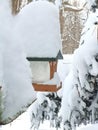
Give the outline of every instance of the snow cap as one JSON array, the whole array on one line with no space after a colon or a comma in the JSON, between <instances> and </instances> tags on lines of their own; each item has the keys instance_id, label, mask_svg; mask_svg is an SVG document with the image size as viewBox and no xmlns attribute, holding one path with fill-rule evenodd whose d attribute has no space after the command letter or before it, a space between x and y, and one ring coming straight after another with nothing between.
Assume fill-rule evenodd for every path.
<instances>
[{"instance_id":1,"label":"snow cap","mask_svg":"<svg viewBox=\"0 0 98 130\"><path fill-rule=\"evenodd\" d=\"M60 49L61 51L61 37L60 32L59 15L59 11L57 7L54 4L47 1L34 1L36 2L32 2L26 6L22 9L18 16L17 28L19 32L20 39L20 43L23 44L24 44L26 53L27 53L27 57L39 57L43 58L48 57L56 57L59 52Z\"/></svg>"}]
</instances>

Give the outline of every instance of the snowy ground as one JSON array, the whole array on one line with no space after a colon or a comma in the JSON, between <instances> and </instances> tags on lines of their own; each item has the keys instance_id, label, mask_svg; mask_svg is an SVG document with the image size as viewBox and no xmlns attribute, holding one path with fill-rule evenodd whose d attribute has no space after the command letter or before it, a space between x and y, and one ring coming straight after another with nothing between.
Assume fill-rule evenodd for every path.
<instances>
[{"instance_id":1,"label":"snowy ground","mask_svg":"<svg viewBox=\"0 0 98 130\"><path fill-rule=\"evenodd\" d=\"M26 113L21 116L15 121L11 124L7 125L1 127L0 130L21 130L19 129L24 130L30 130L30 123L28 113ZM44 124L41 124L39 130L56 130L56 128L54 128L50 127L49 121L45 121ZM59 130L61 130L60 128ZM33 130L33 129L32 128L32 130Z\"/></svg>"},{"instance_id":2,"label":"snowy ground","mask_svg":"<svg viewBox=\"0 0 98 130\"><path fill-rule=\"evenodd\" d=\"M78 128L76 129L79 130L98 130L98 124L89 124L86 126L81 126Z\"/></svg>"},{"instance_id":3,"label":"snowy ground","mask_svg":"<svg viewBox=\"0 0 98 130\"><path fill-rule=\"evenodd\" d=\"M0 130L30 130L30 125L29 118L27 113L24 114L19 118L11 124L7 125L4 126L0 128ZM83 125L77 128L76 130L98 130L98 124L90 124L86 126L83 126ZM39 130L56 130L56 128L54 128L50 127L49 122L47 121L45 121L44 124L41 124ZM63 130L62 127L61 129L57 129L59 130Z\"/></svg>"}]
</instances>

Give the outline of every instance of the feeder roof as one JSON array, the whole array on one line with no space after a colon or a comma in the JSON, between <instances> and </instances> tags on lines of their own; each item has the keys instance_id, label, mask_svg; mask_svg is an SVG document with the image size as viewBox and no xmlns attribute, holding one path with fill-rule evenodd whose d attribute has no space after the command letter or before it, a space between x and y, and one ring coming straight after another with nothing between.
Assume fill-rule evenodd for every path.
<instances>
[{"instance_id":1,"label":"feeder roof","mask_svg":"<svg viewBox=\"0 0 98 130\"><path fill-rule=\"evenodd\" d=\"M34 1L36 2L32 2L23 8L17 17L18 18L17 23L17 28L19 33L18 34L20 38L20 43L22 43L24 45L26 53L27 53L27 57L35 59L39 60L38 59L38 57L41 61L43 58L47 60L51 59L55 59L63 57L61 55L61 47L62 49L61 42L60 28L59 17L59 11L57 7L54 4L47 1Z\"/></svg>"},{"instance_id":2,"label":"feeder roof","mask_svg":"<svg viewBox=\"0 0 98 130\"><path fill-rule=\"evenodd\" d=\"M56 57L28 57L26 58L30 61L57 61L59 59L63 59L63 57L60 51L59 51Z\"/></svg>"}]
</instances>

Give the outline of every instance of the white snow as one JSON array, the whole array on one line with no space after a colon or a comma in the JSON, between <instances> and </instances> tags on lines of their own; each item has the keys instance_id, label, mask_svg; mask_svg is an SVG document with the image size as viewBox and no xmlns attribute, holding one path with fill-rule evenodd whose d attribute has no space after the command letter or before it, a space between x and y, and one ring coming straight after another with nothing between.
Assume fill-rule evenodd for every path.
<instances>
[{"instance_id":1,"label":"white snow","mask_svg":"<svg viewBox=\"0 0 98 130\"><path fill-rule=\"evenodd\" d=\"M2 126L0 129L1 130L18 130L16 129L29 130L30 128L30 126L29 117L27 113L25 113L25 114L18 118L17 121L16 121L10 125ZM86 126L82 125L82 126L76 128L76 130L98 130L98 124L89 124ZM57 128L54 128L50 127L50 125L48 121L45 121L43 125L42 123L39 129L40 130L54 130ZM57 129L59 130L63 130L62 126L61 129Z\"/></svg>"},{"instance_id":2,"label":"white snow","mask_svg":"<svg viewBox=\"0 0 98 130\"><path fill-rule=\"evenodd\" d=\"M30 105L32 103L35 98L35 93L33 88L31 79L32 77L31 72L28 61L26 59L26 54L24 53L22 45L20 45L17 41L16 33L14 31L14 17L12 17L10 9L10 4L8 0L2 0L4 1L0 1L0 11L1 9L0 18L0 60L0 86L2 86L2 89L0 89L0 123L7 123L14 119L21 114L21 112L25 111L29 104Z\"/></svg>"},{"instance_id":3,"label":"white snow","mask_svg":"<svg viewBox=\"0 0 98 130\"><path fill-rule=\"evenodd\" d=\"M63 55L63 60L59 60L57 68L57 71L60 77L60 79L62 82L63 83L65 79L65 78L68 74L71 68L72 64L73 55L69 54L65 54L67 55Z\"/></svg>"},{"instance_id":4,"label":"white snow","mask_svg":"<svg viewBox=\"0 0 98 130\"><path fill-rule=\"evenodd\" d=\"M60 78L57 72L55 72L53 78L43 83L44 84L52 85L50 84L54 85L57 85L58 88L60 85Z\"/></svg>"},{"instance_id":5,"label":"white snow","mask_svg":"<svg viewBox=\"0 0 98 130\"><path fill-rule=\"evenodd\" d=\"M60 31L59 14L59 9L53 3L46 1L34 1L36 2L32 2L24 7L21 11L17 17L16 27L16 31L18 31L19 39L20 44L22 44L25 46L25 50L27 54L27 57L56 57L59 51L60 49L61 51L61 40Z\"/></svg>"},{"instance_id":6,"label":"white snow","mask_svg":"<svg viewBox=\"0 0 98 130\"><path fill-rule=\"evenodd\" d=\"M63 84L64 84L63 93L62 101L62 105L60 106L62 106L60 112L59 111L59 116L62 116L63 118L63 122L68 119L69 119L70 111L70 107L68 105L68 96L70 92L73 87L72 85L73 77L72 72L70 72L66 78ZM67 99L67 100L66 101L66 99ZM65 113L67 114L64 114Z\"/></svg>"},{"instance_id":7,"label":"white snow","mask_svg":"<svg viewBox=\"0 0 98 130\"><path fill-rule=\"evenodd\" d=\"M0 87L2 85L3 79L2 80L3 72L3 62L2 64L3 56L4 46L6 45L3 43L7 41L11 30L10 29L9 24L12 19L10 12L9 5L8 4L9 0L8 1L4 0L2 1L0 1L0 11L1 9L0 13L1 11L0 17L1 21L0 19L0 30L1 28L0 35ZM5 31L6 33L6 39L5 36ZM6 7L6 11L5 9Z\"/></svg>"},{"instance_id":8,"label":"white snow","mask_svg":"<svg viewBox=\"0 0 98 130\"><path fill-rule=\"evenodd\" d=\"M98 130L98 124L89 124L86 126L83 125L76 129L79 130Z\"/></svg>"}]
</instances>

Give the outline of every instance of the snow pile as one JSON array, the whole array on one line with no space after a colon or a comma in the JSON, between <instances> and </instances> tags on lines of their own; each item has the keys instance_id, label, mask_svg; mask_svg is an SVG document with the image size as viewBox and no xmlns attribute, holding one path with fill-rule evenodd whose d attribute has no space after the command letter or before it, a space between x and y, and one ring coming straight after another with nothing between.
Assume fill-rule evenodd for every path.
<instances>
[{"instance_id":1,"label":"snow pile","mask_svg":"<svg viewBox=\"0 0 98 130\"><path fill-rule=\"evenodd\" d=\"M28 61L26 60L26 56L23 50L23 48L17 40L17 35L14 31L14 24L15 26L14 18L12 17L9 5L10 5L8 0L2 0L4 1L0 1L0 7L1 11L0 16L0 56L0 86L3 88L0 88L0 124L5 124L10 122L16 118L18 116L24 111L25 111L28 106L32 103L35 98L35 95L32 85L31 77L32 78L31 72Z\"/></svg>"},{"instance_id":2,"label":"snow pile","mask_svg":"<svg viewBox=\"0 0 98 130\"><path fill-rule=\"evenodd\" d=\"M59 16L59 10L53 3L46 1L34 1L36 2L32 2L23 8L17 17L17 22L16 31L18 31L19 38L20 40L19 42L25 46L25 50L27 54L27 57L56 57L59 51L60 49L61 51L61 40L60 33Z\"/></svg>"},{"instance_id":3,"label":"snow pile","mask_svg":"<svg viewBox=\"0 0 98 130\"><path fill-rule=\"evenodd\" d=\"M68 130L74 127L75 127L76 124L87 123L87 121L90 122L95 122L97 118L97 116L95 116L98 108L97 106L98 96L97 92L98 88L98 43L97 34L98 28L96 23L98 23L97 11L97 9L95 13L91 13L89 16L87 23L86 23L82 33L83 34L80 41L80 45L78 49L74 52L73 58L72 69L69 74L65 80L64 87L62 103L60 114L62 116L63 120L63 124L65 129Z\"/></svg>"}]
</instances>

